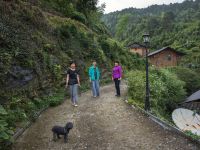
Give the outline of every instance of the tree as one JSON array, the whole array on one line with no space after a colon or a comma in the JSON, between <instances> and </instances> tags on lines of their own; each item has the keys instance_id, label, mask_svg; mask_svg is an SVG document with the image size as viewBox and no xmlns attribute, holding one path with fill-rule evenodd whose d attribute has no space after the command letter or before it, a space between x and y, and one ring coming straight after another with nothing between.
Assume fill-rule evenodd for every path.
<instances>
[{"instance_id":1,"label":"tree","mask_svg":"<svg viewBox=\"0 0 200 150\"><path fill-rule=\"evenodd\" d=\"M159 24L160 24L158 19L156 18L150 18L147 23L148 32L149 31L155 30L158 26L159 28Z\"/></svg>"},{"instance_id":2,"label":"tree","mask_svg":"<svg viewBox=\"0 0 200 150\"><path fill-rule=\"evenodd\" d=\"M73 13L75 10L75 2L72 0L41 0L41 1L43 5L43 7L46 7L47 6L56 10L57 11L61 12L62 13L66 16L70 17Z\"/></svg>"},{"instance_id":3,"label":"tree","mask_svg":"<svg viewBox=\"0 0 200 150\"><path fill-rule=\"evenodd\" d=\"M82 13L86 16L87 19L89 15L93 12L97 11L97 4L98 0L77 0L76 6L77 10L78 11Z\"/></svg>"},{"instance_id":4,"label":"tree","mask_svg":"<svg viewBox=\"0 0 200 150\"><path fill-rule=\"evenodd\" d=\"M126 14L119 17L120 18L116 26L116 36L120 38L117 39L121 39L119 40L123 39L123 35L126 35L124 33L126 29L126 28L128 25L129 17L132 15L128 14Z\"/></svg>"},{"instance_id":5,"label":"tree","mask_svg":"<svg viewBox=\"0 0 200 150\"><path fill-rule=\"evenodd\" d=\"M162 19L162 27L167 30L171 28L175 18L175 14L172 12L167 12L163 14Z\"/></svg>"}]
</instances>

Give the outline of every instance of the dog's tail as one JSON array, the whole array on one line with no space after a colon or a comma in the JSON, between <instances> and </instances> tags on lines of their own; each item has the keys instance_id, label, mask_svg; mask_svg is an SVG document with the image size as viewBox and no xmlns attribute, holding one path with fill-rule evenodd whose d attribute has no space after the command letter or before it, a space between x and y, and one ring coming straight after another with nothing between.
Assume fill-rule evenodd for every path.
<instances>
[{"instance_id":1,"label":"dog's tail","mask_svg":"<svg viewBox=\"0 0 200 150\"><path fill-rule=\"evenodd\" d=\"M52 128L52 132L55 132L58 127L59 126L53 126Z\"/></svg>"},{"instance_id":2,"label":"dog's tail","mask_svg":"<svg viewBox=\"0 0 200 150\"><path fill-rule=\"evenodd\" d=\"M52 132L56 131L55 130L55 125L52 129Z\"/></svg>"}]
</instances>

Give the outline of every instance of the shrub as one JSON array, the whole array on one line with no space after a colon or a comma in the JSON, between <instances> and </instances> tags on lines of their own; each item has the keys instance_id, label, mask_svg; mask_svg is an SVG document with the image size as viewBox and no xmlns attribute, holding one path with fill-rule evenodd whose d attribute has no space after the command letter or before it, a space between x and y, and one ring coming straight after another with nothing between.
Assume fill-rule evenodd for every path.
<instances>
[{"instance_id":1,"label":"shrub","mask_svg":"<svg viewBox=\"0 0 200 150\"><path fill-rule=\"evenodd\" d=\"M172 73L167 70L163 69L160 70L150 69L149 77L150 83L150 101L152 109L153 112L159 116L163 116L167 118L168 118L171 113L178 103L180 103L183 99L185 97L184 82L178 79L176 75ZM143 71L133 71L128 73L127 78L128 76L128 87L129 85L128 91L130 99L129 98L129 103L135 103L141 106L144 106L145 92L145 72Z\"/></svg>"},{"instance_id":2,"label":"shrub","mask_svg":"<svg viewBox=\"0 0 200 150\"><path fill-rule=\"evenodd\" d=\"M62 77L61 72L62 74L61 65L57 64L56 64L54 65L53 66L53 70L54 76L57 80L61 80Z\"/></svg>"},{"instance_id":3,"label":"shrub","mask_svg":"<svg viewBox=\"0 0 200 150\"><path fill-rule=\"evenodd\" d=\"M54 95L47 98L49 101L49 106L53 107L56 106L60 105L63 101L64 97L64 91L63 90L59 90L61 91L57 91L59 92Z\"/></svg>"},{"instance_id":4,"label":"shrub","mask_svg":"<svg viewBox=\"0 0 200 150\"><path fill-rule=\"evenodd\" d=\"M24 103L23 109L27 115L29 115L30 118L36 111L37 113L38 108L37 107L32 101L28 101L25 105Z\"/></svg>"},{"instance_id":5,"label":"shrub","mask_svg":"<svg viewBox=\"0 0 200 150\"><path fill-rule=\"evenodd\" d=\"M72 19L82 22L84 25L86 22L86 16L85 18L84 14L80 13L81 12L74 11L71 17Z\"/></svg>"},{"instance_id":6,"label":"shrub","mask_svg":"<svg viewBox=\"0 0 200 150\"><path fill-rule=\"evenodd\" d=\"M100 45L106 57L109 58L112 62L116 60L117 60L121 63L119 64L123 64L123 68L126 68L128 70L139 69L143 68L144 64L142 59L141 58L136 56L136 55L129 52L128 52L129 50L124 48L120 43L114 40L109 38L104 38L106 37L102 36L101 37L99 40Z\"/></svg>"},{"instance_id":7,"label":"shrub","mask_svg":"<svg viewBox=\"0 0 200 150\"><path fill-rule=\"evenodd\" d=\"M160 71L154 70L153 71L161 80L162 83L163 81L163 86L165 87L165 91L163 91L161 99L158 102L158 103L161 102L160 107L161 111L163 109L166 111L172 112L176 107L177 104L183 101L186 96L186 93L184 88L185 84L185 82L177 78L176 74L172 73L169 71L165 69L161 69ZM149 80L154 80L155 83L156 81L152 78ZM162 106L162 99L164 103L163 102L163 106ZM155 96L156 98L156 95Z\"/></svg>"},{"instance_id":8,"label":"shrub","mask_svg":"<svg viewBox=\"0 0 200 150\"><path fill-rule=\"evenodd\" d=\"M6 111L8 111L8 116L6 117L7 119L8 124L9 122L9 126L15 126L17 123L27 120L27 116L24 110L20 108L15 108L17 109L11 110L10 109Z\"/></svg>"},{"instance_id":9,"label":"shrub","mask_svg":"<svg viewBox=\"0 0 200 150\"><path fill-rule=\"evenodd\" d=\"M59 99L51 99L49 103L49 106L53 107L56 106L60 105L62 101Z\"/></svg>"},{"instance_id":10,"label":"shrub","mask_svg":"<svg viewBox=\"0 0 200 150\"><path fill-rule=\"evenodd\" d=\"M176 74L180 80L184 81L186 83L185 86L186 91L188 96L197 91L200 89L200 78L199 74L198 74L194 71L188 68L178 67L174 67L170 69L171 71L172 72Z\"/></svg>"},{"instance_id":11,"label":"shrub","mask_svg":"<svg viewBox=\"0 0 200 150\"><path fill-rule=\"evenodd\" d=\"M6 121L6 115L8 114L4 108L3 108L1 104L0 107L0 149L4 147L1 147L2 144L3 146L3 143L7 142L11 142L12 140L11 138L13 134L13 132L12 128L9 127L7 122Z\"/></svg>"},{"instance_id":12,"label":"shrub","mask_svg":"<svg viewBox=\"0 0 200 150\"><path fill-rule=\"evenodd\" d=\"M38 109L40 109L44 108L48 106L48 104L47 100L40 98L34 98L33 102Z\"/></svg>"},{"instance_id":13,"label":"shrub","mask_svg":"<svg viewBox=\"0 0 200 150\"><path fill-rule=\"evenodd\" d=\"M200 136L191 132L192 131L187 130L186 129L185 134L196 140L199 140L200 138Z\"/></svg>"},{"instance_id":14,"label":"shrub","mask_svg":"<svg viewBox=\"0 0 200 150\"><path fill-rule=\"evenodd\" d=\"M62 25L56 30L58 30L58 34L59 32L61 36L68 39L71 37L70 28L71 27L67 24L63 25Z\"/></svg>"}]
</instances>

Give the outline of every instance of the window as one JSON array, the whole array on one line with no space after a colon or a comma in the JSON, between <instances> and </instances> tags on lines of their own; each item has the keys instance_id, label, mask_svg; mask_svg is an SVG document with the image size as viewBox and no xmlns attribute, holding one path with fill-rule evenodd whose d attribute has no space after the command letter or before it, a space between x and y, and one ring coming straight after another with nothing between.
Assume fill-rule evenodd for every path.
<instances>
[{"instance_id":1,"label":"window","mask_svg":"<svg viewBox=\"0 0 200 150\"><path fill-rule=\"evenodd\" d=\"M169 54L167 59L169 60L167 61L171 61L172 59L171 55Z\"/></svg>"},{"instance_id":2,"label":"window","mask_svg":"<svg viewBox=\"0 0 200 150\"><path fill-rule=\"evenodd\" d=\"M169 61L173 60L172 59L172 58L171 54L167 54L165 59Z\"/></svg>"}]
</instances>

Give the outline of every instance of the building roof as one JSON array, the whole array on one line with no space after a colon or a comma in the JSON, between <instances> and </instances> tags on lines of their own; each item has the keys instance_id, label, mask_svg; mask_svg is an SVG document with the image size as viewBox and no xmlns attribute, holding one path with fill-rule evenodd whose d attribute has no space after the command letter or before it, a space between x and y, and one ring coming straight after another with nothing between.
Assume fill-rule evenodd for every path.
<instances>
[{"instance_id":1,"label":"building roof","mask_svg":"<svg viewBox=\"0 0 200 150\"><path fill-rule=\"evenodd\" d=\"M192 102L197 101L199 101L200 99L200 90L196 92L192 94L192 95L188 97L184 103Z\"/></svg>"},{"instance_id":2,"label":"building roof","mask_svg":"<svg viewBox=\"0 0 200 150\"><path fill-rule=\"evenodd\" d=\"M163 47L163 48L155 51L148 54L149 57L159 53L166 50L171 50L179 54L180 55L184 55L184 53L176 51L176 50L170 47Z\"/></svg>"},{"instance_id":3,"label":"building roof","mask_svg":"<svg viewBox=\"0 0 200 150\"><path fill-rule=\"evenodd\" d=\"M135 42L135 43L130 44L126 47L131 48L143 48L145 47L141 44Z\"/></svg>"}]
</instances>

